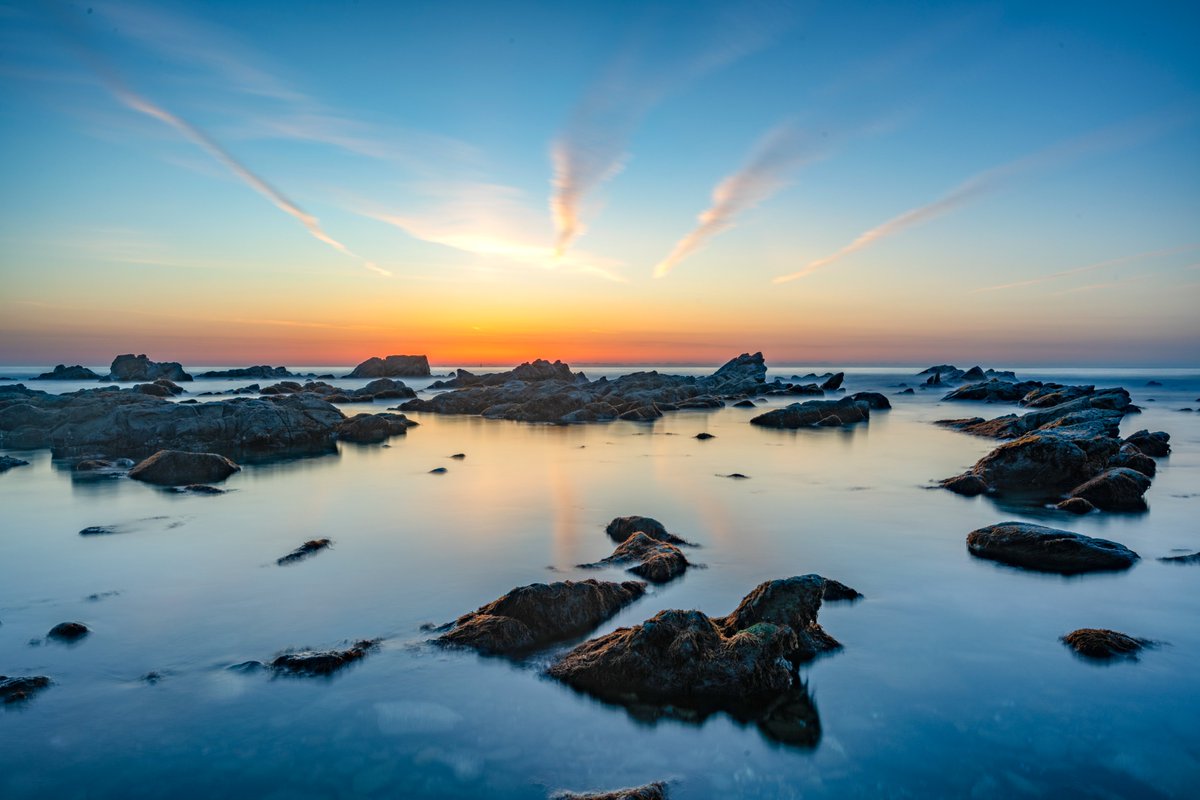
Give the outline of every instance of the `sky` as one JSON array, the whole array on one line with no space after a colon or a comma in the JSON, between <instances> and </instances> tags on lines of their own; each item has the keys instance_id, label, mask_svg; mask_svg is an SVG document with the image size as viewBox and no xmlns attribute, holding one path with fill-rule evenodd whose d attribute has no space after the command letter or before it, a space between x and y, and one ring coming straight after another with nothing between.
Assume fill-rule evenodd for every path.
<instances>
[{"instance_id":1,"label":"sky","mask_svg":"<svg viewBox=\"0 0 1200 800\"><path fill-rule=\"evenodd\" d=\"M763 351L769 363L1200 366L1200 6L1194 3L1022 2L513 2L44 2L0 2L0 365L104 364L125 351L193 364L353 364L375 354L425 353L434 364L512 364L539 357L585 364L717 364L741 352Z\"/></svg>"}]
</instances>

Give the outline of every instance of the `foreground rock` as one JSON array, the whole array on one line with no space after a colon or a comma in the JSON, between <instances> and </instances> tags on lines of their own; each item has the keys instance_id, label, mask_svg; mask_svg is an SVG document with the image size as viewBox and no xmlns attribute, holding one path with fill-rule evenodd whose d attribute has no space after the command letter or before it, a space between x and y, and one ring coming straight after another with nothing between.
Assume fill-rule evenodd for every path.
<instances>
[{"instance_id":1,"label":"foreground rock","mask_svg":"<svg viewBox=\"0 0 1200 800\"><path fill-rule=\"evenodd\" d=\"M130 470L129 475L131 479L164 486L178 486L219 482L239 471L241 467L229 459L216 453L198 453L175 450L162 450L139 463Z\"/></svg>"},{"instance_id":2,"label":"foreground rock","mask_svg":"<svg viewBox=\"0 0 1200 800\"><path fill-rule=\"evenodd\" d=\"M455 389L427 399L414 399L400 406L404 411L424 411L449 414L471 414L510 420L564 424L622 419L648 422L661 417L664 412L690 408L720 407L724 398L739 399L764 389L766 369L761 353L740 355L710 375L699 377L642 372L622 376L611 381L605 378L590 382L582 373L574 374L566 364L541 360L524 364L507 373L476 376L461 370L453 381L432 384L431 388L451 387Z\"/></svg>"},{"instance_id":3,"label":"foreground rock","mask_svg":"<svg viewBox=\"0 0 1200 800\"><path fill-rule=\"evenodd\" d=\"M280 655L270 665L272 669L278 672L302 676L318 676L329 675L363 658L379 644L379 639L359 641L349 648L342 650L318 651L305 651Z\"/></svg>"},{"instance_id":4,"label":"foreground rock","mask_svg":"<svg viewBox=\"0 0 1200 800\"><path fill-rule=\"evenodd\" d=\"M406 434L408 429L418 425L402 414L381 413L377 414L359 414L340 423L337 429L338 439L358 443L375 443L382 442L393 436Z\"/></svg>"},{"instance_id":5,"label":"foreground rock","mask_svg":"<svg viewBox=\"0 0 1200 800\"><path fill-rule=\"evenodd\" d=\"M298 562L320 551L329 547L332 543L330 539L326 538L321 538L308 541L298 547L288 554L277 559L276 564L282 566Z\"/></svg>"},{"instance_id":6,"label":"foreground rock","mask_svg":"<svg viewBox=\"0 0 1200 800\"><path fill-rule=\"evenodd\" d=\"M74 622L64 622L58 624L51 628L47 635L48 638L64 642L74 642L79 640L88 635L90 631L84 623Z\"/></svg>"},{"instance_id":7,"label":"foreground rock","mask_svg":"<svg viewBox=\"0 0 1200 800\"><path fill-rule=\"evenodd\" d=\"M428 377L431 373L427 357L423 355L390 355L385 358L371 357L357 366L345 377L352 378Z\"/></svg>"},{"instance_id":8,"label":"foreground rock","mask_svg":"<svg viewBox=\"0 0 1200 800\"><path fill-rule=\"evenodd\" d=\"M25 676L13 677L0 675L0 698L6 704L21 702L28 699L38 692L51 685L50 678L43 676Z\"/></svg>"},{"instance_id":9,"label":"foreground rock","mask_svg":"<svg viewBox=\"0 0 1200 800\"><path fill-rule=\"evenodd\" d=\"M644 786L620 789L606 792L589 792L579 793L568 791L560 791L551 795L551 800L665 800L667 793L666 783L656 782Z\"/></svg>"},{"instance_id":10,"label":"foreground rock","mask_svg":"<svg viewBox=\"0 0 1200 800\"><path fill-rule=\"evenodd\" d=\"M975 556L1033 570L1069 574L1128 569L1139 559L1138 554L1115 542L1033 524L1017 522L1003 522L972 531L967 537L968 550Z\"/></svg>"},{"instance_id":11,"label":"foreground rock","mask_svg":"<svg viewBox=\"0 0 1200 800\"><path fill-rule=\"evenodd\" d=\"M7 456L0 456L0 473L6 472L7 470L21 466L25 466L29 464L29 462L18 458Z\"/></svg>"},{"instance_id":12,"label":"foreground rock","mask_svg":"<svg viewBox=\"0 0 1200 800\"><path fill-rule=\"evenodd\" d=\"M665 714L687 710L702 715L722 709L739 719L755 721L769 736L799 744L812 744L819 738L819 721L795 671L799 664L841 646L817 624L817 615L825 589L825 579L818 575L807 575L762 583L727 617L711 618L699 611L666 610L637 626L621 629L579 645L553 664L547 674L574 687L609 701L637 707L656 706Z\"/></svg>"},{"instance_id":13,"label":"foreground rock","mask_svg":"<svg viewBox=\"0 0 1200 800\"><path fill-rule=\"evenodd\" d=\"M1097 660L1107 660L1117 658L1127 658L1136 660L1137 654L1147 646L1153 644L1149 640L1132 637L1114 630L1085 628L1076 630L1062 637L1062 641L1080 655Z\"/></svg>"},{"instance_id":14,"label":"foreground rock","mask_svg":"<svg viewBox=\"0 0 1200 800\"><path fill-rule=\"evenodd\" d=\"M178 362L153 362L145 355L124 354L116 357L112 363L106 380L120 382L144 381L150 382L163 378L176 382L193 380L192 376L188 374Z\"/></svg>"},{"instance_id":15,"label":"foreground rock","mask_svg":"<svg viewBox=\"0 0 1200 800\"><path fill-rule=\"evenodd\" d=\"M141 458L165 449L215 452L240 459L334 452L338 425L346 418L343 413L323 400L307 397L239 398L209 403L181 404L127 389L106 388L85 390L58 395L29 389L19 384L0 389L0 446L18 448L50 448L55 458L84 457L103 452L110 458L125 457Z\"/></svg>"},{"instance_id":16,"label":"foreground rock","mask_svg":"<svg viewBox=\"0 0 1200 800\"><path fill-rule=\"evenodd\" d=\"M803 427L826 426L833 424L840 425L851 424L868 420L871 406L869 402L856 400L850 396L834 401L813 400L801 403L795 403L752 418L750 424L765 427L793 429Z\"/></svg>"},{"instance_id":17,"label":"foreground rock","mask_svg":"<svg viewBox=\"0 0 1200 800\"><path fill-rule=\"evenodd\" d=\"M67 366L63 364L55 365L52 371L40 374L35 378L38 380L73 380L77 381L98 380L101 376L90 369L81 365Z\"/></svg>"},{"instance_id":18,"label":"foreground rock","mask_svg":"<svg viewBox=\"0 0 1200 800\"><path fill-rule=\"evenodd\" d=\"M441 644L467 647L489 655L518 655L587 633L645 593L645 583L630 581L620 583L587 580L558 582L549 584L538 583L516 588L494 601L456 620L449 631L434 640Z\"/></svg>"},{"instance_id":19,"label":"foreground rock","mask_svg":"<svg viewBox=\"0 0 1200 800\"><path fill-rule=\"evenodd\" d=\"M624 540L611 555L596 563L579 565L584 568L593 568L612 565L619 566L634 564L628 571L654 583L666 583L682 575L690 565L682 551L675 545L652 538L639 530Z\"/></svg>"},{"instance_id":20,"label":"foreground rock","mask_svg":"<svg viewBox=\"0 0 1200 800\"><path fill-rule=\"evenodd\" d=\"M620 543L625 541L636 533L640 532L652 539L676 545L695 545L667 531L664 525L656 519L637 515L613 518L606 527L606 533L614 541Z\"/></svg>"}]
</instances>

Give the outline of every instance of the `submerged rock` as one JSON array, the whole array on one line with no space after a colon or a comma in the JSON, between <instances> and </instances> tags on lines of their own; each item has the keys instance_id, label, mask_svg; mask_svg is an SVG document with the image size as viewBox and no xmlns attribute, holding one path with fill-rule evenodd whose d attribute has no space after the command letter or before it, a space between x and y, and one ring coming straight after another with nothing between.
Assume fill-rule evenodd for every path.
<instances>
[{"instance_id":1,"label":"submerged rock","mask_svg":"<svg viewBox=\"0 0 1200 800\"><path fill-rule=\"evenodd\" d=\"M570 791L560 791L550 795L550 800L665 800L667 793L666 784L661 781L641 786L607 791L578 793Z\"/></svg>"},{"instance_id":2,"label":"submerged rock","mask_svg":"<svg viewBox=\"0 0 1200 800\"><path fill-rule=\"evenodd\" d=\"M1133 637L1113 630L1084 628L1076 630L1062 637L1062 641L1079 654L1093 659L1106 660L1116 658L1127 658L1135 660L1138 652L1153 643L1149 640Z\"/></svg>"},{"instance_id":3,"label":"submerged rock","mask_svg":"<svg viewBox=\"0 0 1200 800\"><path fill-rule=\"evenodd\" d=\"M616 517L606 525L606 533L613 540L619 543L626 540L637 532L642 532L652 539L678 545L691 545L691 543L667 531L662 523L652 518L641 516Z\"/></svg>"},{"instance_id":4,"label":"submerged rock","mask_svg":"<svg viewBox=\"0 0 1200 800\"><path fill-rule=\"evenodd\" d=\"M187 485L175 487L174 492L181 493L205 495L218 495L226 493L227 490L205 484L189 484Z\"/></svg>"},{"instance_id":5,"label":"submerged rock","mask_svg":"<svg viewBox=\"0 0 1200 800\"><path fill-rule=\"evenodd\" d=\"M116 357L112 363L106 380L117 382L152 381L162 378L177 382L193 380L192 376L185 372L179 362L153 362L145 355L124 354Z\"/></svg>"},{"instance_id":6,"label":"submerged rock","mask_svg":"<svg viewBox=\"0 0 1200 800\"><path fill-rule=\"evenodd\" d=\"M972 555L1032 570L1067 574L1128 569L1139 559L1138 554L1118 543L1034 524L1017 522L1003 522L972 531L967 537L968 549Z\"/></svg>"},{"instance_id":7,"label":"submerged rock","mask_svg":"<svg viewBox=\"0 0 1200 800\"><path fill-rule=\"evenodd\" d=\"M385 358L372 357L356 366L345 378L426 377L431 375L427 357L423 355L390 355Z\"/></svg>"},{"instance_id":8,"label":"submerged rock","mask_svg":"<svg viewBox=\"0 0 1200 800\"><path fill-rule=\"evenodd\" d=\"M666 583L683 574L690 565L683 553L678 547L667 542L654 539L643 532L637 531L622 542L611 555L596 563L579 565L584 568L593 568L602 566L636 564L627 570L654 583Z\"/></svg>"},{"instance_id":9,"label":"submerged rock","mask_svg":"<svg viewBox=\"0 0 1200 800\"><path fill-rule=\"evenodd\" d=\"M0 698L5 704L20 702L28 699L38 692L51 685L50 678L43 676L21 676L13 677L0 675Z\"/></svg>"},{"instance_id":10,"label":"submerged rock","mask_svg":"<svg viewBox=\"0 0 1200 800\"><path fill-rule=\"evenodd\" d=\"M329 538L322 538L307 541L288 554L277 559L276 563L281 566L295 563L331 546L332 542Z\"/></svg>"},{"instance_id":11,"label":"submerged rock","mask_svg":"<svg viewBox=\"0 0 1200 800\"><path fill-rule=\"evenodd\" d=\"M1156 560L1164 563L1185 564L1195 564L1200 563L1200 552L1190 554L1173 556L1162 557Z\"/></svg>"},{"instance_id":12,"label":"submerged rock","mask_svg":"<svg viewBox=\"0 0 1200 800\"><path fill-rule=\"evenodd\" d=\"M538 583L516 588L494 601L455 620L450 630L435 639L439 644L463 646L491 655L517 655L587 633L645 593L645 583L630 581L620 583L586 580L557 582L549 584Z\"/></svg>"},{"instance_id":13,"label":"submerged rock","mask_svg":"<svg viewBox=\"0 0 1200 800\"><path fill-rule=\"evenodd\" d=\"M274 659L270 666L274 671L303 676L318 676L329 675L363 658L379 644L379 639L359 641L349 648L342 650L318 651L305 651L283 654Z\"/></svg>"},{"instance_id":14,"label":"submerged rock","mask_svg":"<svg viewBox=\"0 0 1200 800\"><path fill-rule=\"evenodd\" d=\"M128 474L131 479L166 486L176 486L194 484L204 484L222 481L234 473L240 471L241 467L226 457L215 453L198 453L176 450L161 450L133 467Z\"/></svg>"},{"instance_id":15,"label":"submerged rock","mask_svg":"<svg viewBox=\"0 0 1200 800\"><path fill-rule=\"evenodd\" d=\"M101 376L90 369L80 365L76 365L68 367L63 364L55 365L53 371L40 374L35 378L38 380L73 380L77 381L98 380Z\"/></svg>"},{"instance_id":16,"label":"submerged rock","mask_svg":"<svg viewBox=\"0 0 1200 800\"><path fill-rule=\"evenodd\" d=\"M87 626L82 623L76 622L64 622L58 624L51 628L47 635L48 638L66 642L70 642L77 641L87 635L90 631Z\"/></svg>"},{"instance_id":17,"label":"submerged rock","mask_svg":"<svg viewBox=\"0 0 1200 800\"><path fill-rule=\"evenodd\" d=\"M30 462L10 456L0 456L0 473L6 472L7 470L21 466L26 466Z\"/></svg>"},{"instance_id":18,"label":"submerged rock","mask_svg":"<svg viewBox=\"0 0 1200 800\"><path fill-rule=\"evenodd\" d=\"M871 406L868 402L846 397L835 401L824 401L816 400L793 404L767 412L750 420L751 424L764 427L793 429L828 424L825 420L832 420L834 424L850 424L868 420Z\"/></svg>"}]
</instances>

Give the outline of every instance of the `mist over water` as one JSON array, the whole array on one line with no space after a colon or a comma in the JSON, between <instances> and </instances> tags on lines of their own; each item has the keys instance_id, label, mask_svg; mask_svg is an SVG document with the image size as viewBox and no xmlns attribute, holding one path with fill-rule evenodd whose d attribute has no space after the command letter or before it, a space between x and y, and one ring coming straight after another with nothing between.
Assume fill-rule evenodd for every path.
<instances>
[{"instance_id":1,"label":"mist over water","mask_svg":"<svg viewBox=\"0 0 1200 800\"><path fill-rule=\"evenodd\" d=\"M775 397L753 409L672 412L652 424L619 422L564 427L413 413L420 426L382 446L340 443L338 454L248 466L224 482L224 496L181 495L125 479L81 479L40 451L4 451L32 462L0 477L0 675L50 675L56 684L26 703L0 708L0 797L269 797L544 798L551 789L606 789L667 779L674 798L1189 796L1200 776L1200 694L1193 675L1200 652L1198 567L1159 563L1156 558L1200 550L1200 412L1200 377L1194 370L1018 370L1019 377L1128 388L1143 412L1124 418L1122 435L1144 428L1170 432L1173 453L1160 461L1145 513L1073 515L932 489L933 481L962 472L997 443L933 426L934 419L1019 413L1016 405L940 402L941 389L898 395L900 383L920 386L914 370L847 369L847 391L883 391L894 405L847 429L769 430L748 425L749 418L788 401ZM540 675L558 649L518 662L429 647L422 624L447 622L522 584L592 577L622 579L626 573L577 569L612 552L603 525L629 513L651 516L701 547L687 555L703 565L626 608L594 634L643 621L666 607L725 614L762 580L816 572L861 590L864 601L823 605L820 624L845 647L802 668L821 718L822 737L813 749L783 746L719 713L701 723L640 720ZM1066 578L1017 570L969 556L963 539L974 528L1008 519L1027 520L1122 542L1143 557L1129 572ZM330 679L289 679L228 668L295 647L329 648L363 637L385 637L381 649ZM1077 659L1057 638L1078 627L1106 627L1165 643L1132 662L1100 666ZM93 632L75 646L30 642L67 619L85 622ZM274 560L318 536L334 539L333 548L285 568ZM274 380L196 380L183 398ZM30 388L71 392L85 383L34 381ZM341 405L346 414L384 410L390 402ZM81 537L81 528L116 525L113 536ZM345 374L345 367L292 367L294 372ZM583 368L591 378L644 368ZM39 370L0 367L0 374L25 380ZM768 377L804 374L810 367L775 367ZM431 380L404 381L421 391Z\"/></svg>"}]
</instances>

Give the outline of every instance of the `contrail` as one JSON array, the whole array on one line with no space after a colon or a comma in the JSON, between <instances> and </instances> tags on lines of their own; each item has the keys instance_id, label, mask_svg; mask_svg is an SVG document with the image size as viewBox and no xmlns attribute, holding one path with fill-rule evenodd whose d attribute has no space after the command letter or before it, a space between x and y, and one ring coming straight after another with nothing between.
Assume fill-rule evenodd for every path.
<instances>
[{"instance_id":1,"label":"contrail","mask_svg":"<svg viewBox=\"0 0 1200 800\"><path fill-rule=\"evenodd\" d=\"M84 61L93 69L103 86L121 103L131 109L161 121L174 128L206 152L244 182L271 201L276 207L300 221L312 237L341 253L360 261L363 267L378 274L391 277L391 273L352 251L345 245L328 234L322 227L317 218L305 211L239 161L214 139L193 124L147 99L129 88L114 70L104 62L75 36L71 36L72 41Z\"/></svg>"},{"instance_id":2,"label":"contrail","mask_svg":"<svg viewBox=\"0 0 1200 800\"><path fill-rule=\"evenodd\" d=\"M1140 118L1129 122L1109 127L1053 145L1031 154L977 174L968 179L934 202L905 212L861 234L850 243L830 255L813 261L797 272L775 277L772 282L779 284L804 277L880 240L965 206L979 197L1000 188L1010 180L1020 174L1062 164L1091 154L1115 150L1142 142L1183 121L1188 115L1175 114Z\"/></svg>"},{"instance_id":3,"label":"contrail","mask_svg":"<svg viewBox=\"0 0 1200 800\"><path fill-rule=\"evenodd\" d=\"M712 205L698 216L699 224L688 234L678 241L667 257L655 267L654 274L656 278L664 277L680 262L703 245L710 238L732 226L736 217L767 199L785 186L791 172L813 157L813 150L806 139L791 121L776 126L759 141L746 164L737 172L723 179L712 192Z\"/></svg>"},{"instance_id":4,"label":"contrail","mask_svg":"<svg viewBox=\"0 0 1200 800\"><path fill-rule=\"evenodd\" d=\"M1151 251L1115 258L1030 279L1020 281L973 289L970 294L1024 287L1040 284L1063 277L1084 273L1111 266L1147 259L1178 254L1196 249L1200 244L1193 243L1181 247Z\"/></svg>"}]
</instances>

